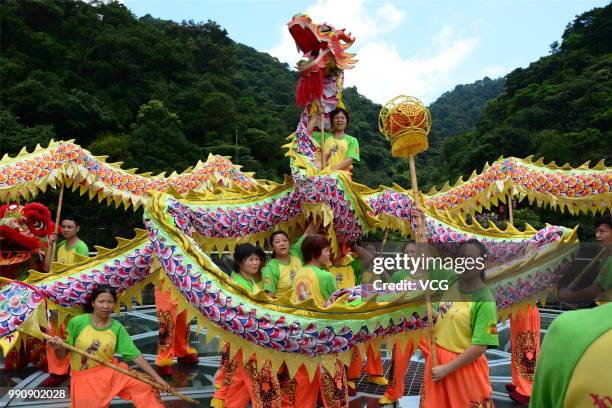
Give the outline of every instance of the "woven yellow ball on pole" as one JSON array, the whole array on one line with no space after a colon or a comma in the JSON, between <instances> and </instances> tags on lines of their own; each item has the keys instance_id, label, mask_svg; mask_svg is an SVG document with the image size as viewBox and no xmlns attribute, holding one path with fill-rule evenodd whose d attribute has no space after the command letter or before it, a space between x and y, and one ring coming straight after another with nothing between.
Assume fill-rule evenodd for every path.
<instances>
[{"instance_id":1,"label":"woven yellow ball on pole","mask_svg":"<svg viewBox=\"0 0 612 408\"><path fill-rule=\"evenodd\" d=\"M419 99L409 96L400 95L389 101L381 110L379 116L379 130L391 143L393 157L407 157L408 161L412 185L412 196L415 208L420 209L420 199L418 191L418 184L416 171L415 156L428 148L428 135L431 128L431 116L429 110L423 105ZM424 221L423 217L416 217L416 242L421 243L427 243ZM432 355L433 366L437 366L436 347L433 325L428 325L429 339ZM425 293L428 321L433 322L433 312L430 294L427 290Z\"/></svg>"},{"instance_id":2,"label":"woven yellow ball on pole","mask_svg":"<svg viewBox=\"0 0 612 408\"><path fill-rule=\"evenodd\" d=\"M400 95L389 101L381 110L379 116L379 131L390 141L392 148L392 156L397 157L407 157L418 154L428 148L428 135L431 128L431 116L429 111L422 103L419 99L410 96Z\"/></svg>"}]
</instances>

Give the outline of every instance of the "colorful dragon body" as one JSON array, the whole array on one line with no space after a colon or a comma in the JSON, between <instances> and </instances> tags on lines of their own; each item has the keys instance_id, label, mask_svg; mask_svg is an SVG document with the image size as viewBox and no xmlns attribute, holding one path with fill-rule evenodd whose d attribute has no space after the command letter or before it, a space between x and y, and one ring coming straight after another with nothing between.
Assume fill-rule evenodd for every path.
<instances>
[{"instance_id":1,"label":"colorful dragon body","mask_svg":"<svg viewBox=\"0 0 612 408\"><path fill-rule=\"evenodd\" d=\"M0 163L0 200L27 198L37 195L38 190L45 191L49 185L54 187L64 181L75 190L80 190L81 195L88 191L90 199L97 197L100 202L105 198L110 206L113 202L118 206L123 203L126 208L131 205L137 207L146 203L148 191L164 191L173 190L183 194L220 185L224 186L237 185L246 189L253 188L257 182L250 173L244 173L226 157L210 154L206 162L198 162L193 169L188 169L179 174L174 173L167 178L162 174L153 177L148 173L136 174L134 169L124 170L120 168L121 163L105 163L106 156L95 156L88 151L70 141L51 142L48 147L43 149L38 144L32 153L24 149L15 157L4 156Z\"/></svg>"},{"instance_id":2,"label":"colorful dragon body","mask_svg":"<svg viewBox=\"0 0 612 408\"><path fill-rule=\"evenodd\" d=\"M139 231L133 240L121 240L117 249L99 249L99 255L69 267L56 267L54 275L31 274L27 287L14 281L0 289L0 344L6 352L19 342L19 327L31 332L46 324L45 304L60 311L61 318L79 313L92 288L101 282L117 288L122 302L129 304L147 283L161 281L191 316L208 329L207 338L217 335L231 344L232 353L240 349L260 360L270 360L276 369L285 361L292 375L302 363L310 370L321 364L331 370L337 357L347 360L352 349L371 343L407 341L418 336L425 323L413 315L423 316L423 292L382 293L366 286L336 291L325 308L318 308L309 300L295 305L287 298L271 300L261 293L251 296L229 279L207 256L210 251L232 250L238 242L264 242L271 231L283 229L296 236L308 217L320 217L335 243L353 241L365 232L380 228L410 233L415 227L413 195L399 186L371 189L353 182L342 172L320 171L315 145L305 132L310 106L306 106L288 150L293 174L281 184L255 179L224 159L214 155L190 171L167 178L135 174L105 162L73 143L61 142L0 161L0 197L26 197L61 180L110 202L145 206L144 219L145 232ZM576 250L576 230L549 225L538 231L529 226L522 232L510 225L502 231L493 226L486 230L476 223L468 226L460 213L472 213L504 199L509 194L577 212L596 212L611 206L612 172L602 164L574 169L513 158L501 159L464 181L423 195L426 235L431 244L439 247L476 238L489 249L491 266L487 273L502 319L515 309L546 295L568 267ZM310 39L304 28L311 23L299 16L289 24L298 34ZM318 56L322 55L324 37L316 35ZM313 57L314 44L300 47ZM363 300L358 305L348 303L356 298ZM46 171L36 173L26 169L41 168ZM327 47L335 48L333 38ZM330 59L337 54L325 52ZM330 60L319 67L329 67Z\"/></svg>"}]
</instances>

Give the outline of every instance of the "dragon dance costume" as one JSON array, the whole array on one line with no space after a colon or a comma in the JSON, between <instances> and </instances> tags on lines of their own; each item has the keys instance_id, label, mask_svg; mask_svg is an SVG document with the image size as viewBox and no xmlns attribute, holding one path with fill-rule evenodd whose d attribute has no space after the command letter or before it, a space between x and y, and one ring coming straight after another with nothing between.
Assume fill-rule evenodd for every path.
<instances>
[{"instance_id":1,"label":"dragon dance costume","mask_svg":"<svg viewBox=\"0 0 612 408\"><path fill-rule=\"evenodd\" d=\"M51 142L48 147L0 159L0 193L2 198L33 195L61 181L76 190L117 206L146 206L142 220L146 231L137 231L135 239L121 240L114 250L104 250L76 270L64 269L59 275L36 279L30 289L11 282L0 289L0 345L5 353L13 351L22 334L18 329L38 326L47 299L69 314L82 307L97 282L105 282L117 290L119 302L129 303L148 285L164 276L179 299L209 332L231 346L224 354L224 372L232 372L230 364L240 358L244 382L253 384L248 394L255 404L278 405L278 382L281 406L308 404L317 398L311 386L291 388L299 382L320 382L325 404L345 404L344 371L325 363L325 355L347 359L355 348L379 340L425 336L422 326L410 322L419 307L399 299L379 304L377 300L353 307L333 296L359 295L362 287L331 295L329 306L339 312L350 311L343 320L335 320L306 303L288 306L228 286L229 279L212 261L207 253L233 246L238 242L257 242L274 230L295 228L314 216L323 216L335 248L338 242L351 242L365 233L381 228L408 234L415 230L414 197L400 186L369 188L351 182L344 172L322 172L314 142L305 132L308 116L320 98L325 114L341 104L342 71L355 63L345 51L354 39L328 25L315 25L304 15L294 18L289 28L301 49L308 52L310 61L300 67L299 99L307 105L289 147L291 175L281 184L255 178L221 156L214 156L190 170L167 177L138 174L96 156L71 141ZM603 162L594 166L584 165L577 168L512 157L499 159L465 181L422 195L426 238L433 243L459 243L476 238L501 265L492 275L490 281L500 316L535 298L545 296L563 275L576 252L562 245L577 242L576 230L549 224L538 231L528 225L522 232L509 225L506 230L465 223L464 214L479 212L512 194L533 203L566 209L572 214L598 211L609 203L612 179ZM460 331L463 342L452 342L453 329L438 334L438 356L441 363L455 357L474 340L494 343L487 315L482 320L485 301L473 300L473 308L451 305L449 319L465 325L476 320L479 331ZM486 405L490 394L482 358L443 379L464 403ZM431 382L425 387L424 402L431 406L448 395ZM462 370L478 379L479 387L461 387ZM286 291L286 275L293 271L279 267L277 285ZM284 381L283 365L298 372L294 380ZM274 363L253 368L253 356ZM396 350L396 355L408 355L411 349Z\"/></svg>"}]
</instances>

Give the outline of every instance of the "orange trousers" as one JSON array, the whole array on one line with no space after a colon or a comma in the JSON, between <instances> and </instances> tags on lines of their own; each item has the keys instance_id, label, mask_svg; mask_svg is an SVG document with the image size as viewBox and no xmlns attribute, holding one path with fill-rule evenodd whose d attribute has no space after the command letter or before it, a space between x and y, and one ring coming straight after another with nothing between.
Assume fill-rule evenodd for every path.
<instances>
[{"instance_id":1,"label":"orange trousers","mask_svg":"<svg viewBox=\"0 0 612 408\"><path fill-rule=\"evenodd\" d=\"M403 397L405 388L405 377L414 349L414 345L412 341L409 341L404 347L400 346L397 342L394 346L393 350L390 374L389 383L384 394L385 397L392 401L396 401Z\"/></svg>"},{"instance_id":2,"label":"orange trousers","mask_svg":"<svg viewBox=\"0 0 612 408\"><path fill-rule=\"evenodd\" d=\"M540 317L538 309L536 305L531 305L525 310L519 310L515 315L510 318L510 324L512 352L511 356L512 368L512 382L517 392L525 396L531 396L533 380L537 361L540 351Z\"/></svg>"},{"instance_id":3,"label":"orange trousers","mask_svg":"<svg viewBox=\"0 0 612 408\"><path fill-rule=\"evenodd\" d=\"M155 290L155 301L159 324L159 331L158 350L156 360L157 366L165 366L172 365L174 357L182 357L191 354L197 354L196 350L189 347L189 330L186 310L177 315L178 301L172 301L170 292L163 292L156 287Z\"/></svg>"},{"instance_id":4,"label":"orange trousers","mask_svg":"<svg viewBox=\"0 0 612 408\"><path fill-rule=\"evenodd\" d=\"M368 345L366 353L367 358L365 372L370 376L384 376L381 353L376 354L370 344ZM361 377L363 360L361 354L356 350L354 350L352 356L351 363L347 372L347 380L357 380Z\"/></svg>"},{"instance_id":5,"label":"orange trousers","mask_svg":"<svg viewBox=\"0 0 612 408\"><path fill-rule=\"evenodd\" d=\"M336 369L333 376L323 369L316 370L311 383L306 369L303 365L298 369L293 379L289 379L287 369L282 366L277 375L272 373L269 363L265 364L263 370L257 371L255 359L250 359L244 367L243 362L242 351L238 351L234 359L222 367L214 382L221 386L214 393L214 398L223 401L223 408L246 408L250 400L253 408L316 408L320 392L322 402L326 408L348 408L348 391L346 387L345 369L342 363L338 360L336 364Z\"/></svg>"},{"instance_id":6,"label":"orange trousers","mask_svg":"<svg viewBox=\"0 0 612 408\"><path fill-rule=\"evenodd\" d=\"M70 356L69 352L63 359L58 359L55 354L55 350L52 346L47 343L45 347L47 356L48 372L51 374L61 375L65 375L69 373L70 363ZM56 331L53 324L50 324L47 331L50 336L58 336L65 339L65 324L62 324L57 332Z\"/></svg>"},{"instance_id":7,"label":"orange trousers","mask_svg":"<svg viewBox=\"0 0 612 408\"><path fill-rule=\"evenodd\" d=\"M456 370L439 381L434 382L431 375L432 366L431 347L428 340L423 339L419 345L426 358L426 363L423 384L421 391L421 397L420 408L467 408L494 408L492 397L492 388L489 378L489 367L484 354L471 363ZM446 364L458 357L460 353L455 353L436 345L437 365Z\"/></svg>"},{"instance_id":8,"label":"orange trousers","mask_svg":"<svg viewBox=\"0 0 612 408\"><path fill-rule=\"evenodd\" d=\"M293 380L294 392L289 398L283 398L283 408L316 408L319 397L325 408L348 408L348 390L346 384L346 371L344 365L340 360L336 360L335 371L333 375L324 368L317 369L311 383L306 369L303 365L298 369Z\"/></svg>"},{"instance_id":9,"label":"orange trousers","mask_svg":"<svg viewBox=\"0 0 612 408\"><path fill-rule=\"evenodd\" d=\"M213 398L223 401L223 408L246 408L250 400L253 408L281 408L282 404L281 391L280 384L276 375L272 373L270 362L265 363L261 371L258 370L256 360L251 358L244 366L242 350L239 350L232 361L225 364L218 375L222 376L221 383L221 387L215 391Z\"/></svg>"},{"instance_id":10,"label":"orange trousers","mask_svg":"<svg viewBox=\"0 0 612 408\"><path fill-rule=\"evenodd\" d=\"M126 400L131 400L137 408L147 408L164 407L158 394L154 391L152 387L140 381L120 373L105 366L100 365L83 371L72 371L70 384L71 394L71 408L104 408L109 407L112 400L116 395ZM128 368L127 364L123 363L118 363L123 368Z\"/></svg>"}]
</instances>

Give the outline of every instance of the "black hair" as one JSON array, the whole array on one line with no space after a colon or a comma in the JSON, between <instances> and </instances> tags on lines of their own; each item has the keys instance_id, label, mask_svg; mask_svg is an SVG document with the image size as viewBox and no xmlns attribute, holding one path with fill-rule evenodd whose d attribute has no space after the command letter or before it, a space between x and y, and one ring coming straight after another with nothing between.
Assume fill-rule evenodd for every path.
<instances>
[{"instance_id":1,"label":"black hair","mask_svg":"<svg viewBox=\"0 0 612 408\"><path fill-rule=\"evenodd\" d=\"M475 239L469 239L469 240L462 242L459 246L457 250L457 253L464 247L468 245L473 245L477 247L480 251L483 258L486 258L488 254L488 251L485 245L481 242Z\"/></svg>"},{"instance_id":2,"label":"black hair","mask_svg":"<svg viewBox=\"0 0 612 408\"><path fill-rule=\"evenodd\" d=\"M76 226L80 226L81 222L81 218L76 214L73 213L71 214L62 215L61 220L62 222L66 220L69 220L74 222Z\"/></svg>"},{"instance_id":3,"label":"black hair","mask_svg":"<svg viewBox=\"0 0 612 408\"><path fill-rule=\"evenodd\" d=\"M266 256L265 252L261 247L257 246L256 247L256 253L259 258L264 262L266 261Z\"/></svg>"},{"instance_id":4,"label":"black hair","mask_svg":"<svg viewBox=\"0 0 612 408\"><path fill-rule=\"evenodd\" d=\"M333 129L333 122L334 118L337 114L342 113L345 115L346 119L346 125L347 129L350 122L350 117L348 111L342 108L338 107L334 109L329 113L330 123Z\"/></svg>"},{"instance_id":5,"label":"black hair","mask_svg":"<svg viewBox=\"0 0 612 408\"><path fill-rule=\"evenodd\" d=\"M93 304L98 296L103 293L107 293L111 294L115 302L117 301L117 294L116 289L108 285L102 284L97 286L92 292L88 301L84 306L85 313L93 313L94 309Z\"/></svg>"},{"instance_id":6,"label":"black hair","mask_svg":"<svg viewBox=\"0 0 612 408\"><path fill-rule=\"evenodd\" d=\"M288 235L285 231L281 230L279 230L274 232L270 235L269 240L270 249L272 249L272 243L274 239L277 235L284 235L289 241L289 237ZM275 258L275 254L273 250L272 251L271 258Z\"/></svg>"},{"instance_id":7,"label":"black hair","mask_svg":"<svg viewBox=\"0 0 612 408\"><path fill-rule=\"evenodd\" d=\"M608 213L608 214L603 215L601 216L596 220L595 227L596 228L603 224L605 224L612 229L612 215Z\"/></svg>"},{"instance_id":8,"label":"black hair","mask_svg":"<svg viewBox=\"0 0 612 408\"><path fill-rule=\"evenodd\" d=\"M259 252L258 252L258 248L253 245L248 243L243 243L245 244L240 244L236 246L234 253L234 263L233 268L235 272L240 272L240 265L248 258L252 255L260 256ZM261 249L259 249L262 253ZM264 255L265 258L265 252Z\"/></svg>"},{"instance_id":9,"label":"black hair","mask_svg":"<svg viewBox=\"0 0 612 408\"><path fill-rule=\"evenodd\" d=\"M472 245L476 247L480 250L481 255L484 260L486 260L488 256L488 251L485 245L481 242L475 239L470 239L466 241L465 241L459 245L457 252L458 255L460 251L463 247L470 245ZM480 274L480 278L484 283L485 279L485 271L483 270Z\"/></svg>"}]
</instances>

